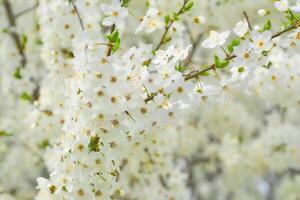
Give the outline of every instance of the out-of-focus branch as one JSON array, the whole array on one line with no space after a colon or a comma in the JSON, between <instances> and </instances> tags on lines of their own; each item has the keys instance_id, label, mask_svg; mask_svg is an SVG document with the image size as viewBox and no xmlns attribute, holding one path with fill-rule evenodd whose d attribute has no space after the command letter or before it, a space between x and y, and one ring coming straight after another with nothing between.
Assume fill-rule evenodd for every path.
<instances>
[{"instance_id":1,"label":"out-of-focus branch","mask_svg":"<svg viewBox=\"0 0 300 200\"><path fill-rule=\"evenodd\" d=\"M203 34L201 33L199 33L197 37L195 38L197 39L194 39L191 31L189 27L187 22L185 21L184 20L184 24L186 28L188 34L190 38L190 40L192 44L192 49L190 53L186 59L184 63L186 64L184 65L189 65L191 63L195 53L196 53L196 51L200 43L201 38L202 40Z\"/></svg>"},{"instance_id":2,"label":"out-of-focus branch","mask_svg":"<svg viewBox=\"0 0 300 200\"><path fill-rule=\"evenodd\" d=\"M15 20L24 15L34 10L38 7L39 3L37 1L37 3L30 7L25 9L22 11L14 15Z\"/></svg>"},{"instance_id":3,"label":"out-of-focus branch","mask_svg":"<svg viewBox=\"0 0 300 200\"><path fill-rule=\"evenodd\" d=\"M22 46L20 36L14 31L12 31L8 34L10 34L14 42L19 53L21 57L21 67L24 68L25 68L26 62L27 62L26 57L24 51L24 46ZM10 26L12 27L16 27L16 23L12 8L11 4L10 4L9 0L4 0L3 3L6 13L7 18Z\"/></svg>"}]
</instances>

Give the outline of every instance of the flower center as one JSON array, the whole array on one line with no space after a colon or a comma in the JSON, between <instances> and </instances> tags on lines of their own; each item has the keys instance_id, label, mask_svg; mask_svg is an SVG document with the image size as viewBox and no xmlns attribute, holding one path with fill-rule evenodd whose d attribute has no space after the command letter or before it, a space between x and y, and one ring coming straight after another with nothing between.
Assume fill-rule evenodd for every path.
<instances>
[{"instance_id":1,"label":"flower center","mask_svg":"<svg viewBox=\"0 0 300 200\"><path fill-rule=\"evenodd\" d=\"M244 58L246 59L250 57L250 54L247 52L244 53Z\"/></svg>"},{"instance_id":2,"label":"flower center","mask_svg":"<svg viewBox=\"0 0 300 200\"><path fill-rule=\"evenodd\" d=\"M296 38L296 39L300 40L300 32L298 32Z\"/></svg>"},{"instance_id":3,"label":"flower center","mask_svg":"<svg viewBox=\"0 0 300 200\"><path fill-rule=\"evenodd\" d=\"M149 26L152 27L156 27L156 23L155 20L150 20L149 22Z\"/></svg>"},{"instance_id":4,"label":"flower center","mask_svg":"<svg viewBox=\"0 0 300 200\"><path fill-rule=\"evenodd\" d=\"M112 16L117 17L119 15L118 12L114 11L112 14Z\"/></svg>"},{"instance_id":5,"label":"flower center","mask_svg":"<svg viewBox=\"0 0 300 200\"><path fill-rule=\"evenodd\" d=\"M258 43L258 45L260 48L264 47L264 41L260 40Z\"/></svg>"}]
</instances>

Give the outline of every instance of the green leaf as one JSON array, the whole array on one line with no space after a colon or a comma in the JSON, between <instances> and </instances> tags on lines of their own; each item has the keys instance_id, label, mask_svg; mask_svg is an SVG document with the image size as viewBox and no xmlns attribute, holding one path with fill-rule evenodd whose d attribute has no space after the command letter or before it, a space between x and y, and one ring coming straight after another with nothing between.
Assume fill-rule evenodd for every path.
<instances>
[{"instance_id":1,"label":"green leaf","mask_svg":"<svg viewBox=\"0 0 300 200\"><path fill-rule=\"evenodd\" d=\"M185 71L187 67L180 64L176 66L175 65L175 69L180 72L184 72Z\"/></svg>"},{"instance_id":2,"label":"green leaf","mask_svg":"<svg viewBox=\"0 0 300 200\"><path fill-rule=\"evenodd\" d=\"M20 41L21 39L20 43L21 41L21 45L22 49L24 49L27 43L28 39L26 35L22 35Z\"/></svg>"},{"instance_id":3,"label":"green leaf","mask_svg":"<svg viewBox=\"0 0 300 200\"><path fill-rule=\"evenodd\" d=\"M185 13L187 11L188 11L193 7L194 3L192 1L188 3L187 3L184 8Z\"/></svg>"},{"instance_id":4,"label":"green leaf","mask_svg":"<svg viewBox=\"0 0 300 200\"><path fill-rule=\"evenodd\" d=\"M179 15L177 13L173 12L173 21L178 21L179 19Z\"/></svg>"},{"instance_id":5,"label":"green leaf","mask_svg":"<svg viewBox=\"0 0 300 200\"><path fill-rule=\"evenodd\" d=\"M265 23L263 28L262 31L263 32L267 30L271 30L272 27L270 19L269 21L268 19Z\"/></svg>"},{"instance_id":6,"label":"green leaf","mask_svg":"<svg viewBox=\"0 0 300 200\"><path fill-rule=\"evenodd\" d=\"M274 146L272 150L274 151L272 152L285 152L286 150L286 144L282 143L283 144L279 144L275 146Z\"/></svg>"},{"instance_id":7,"label":"green leaf","mask_svg":"<svg viewBox=\"0 0 300 200\"><path fill-rule=\"evenodd\" d=\"M131 0L122 0L121 6L123 6L121 7L127 6L130 1Z\"/></svg>"},{"instance_id":8,"label":"green leaf","mask_svg":"<svg viewBox=\"0 0 300 200\"><path fill-rule=\"evenodd\" d=\"M209 76L209 73L207 72L203 72L198 75L202 76Z\"/></svg>"},{"instance_id":9,"label":"green leaf","mask_svg":"<svg viewBox=\"0 0 300 200\"><path fill-rule=\"evenodd\" d=\"M169 24L170 20L171 20L169 15L168 15L164 16L164 18L165 24Z\"/></svg>"},{"instance_id":10,"label":"green leaf","mask_svg":"<svg viewBox=\"0 0 300 200\"><path fill-rule=\"evenodd\" d=\"M120 36L119 37L119 32L116 30L111 33L111 34L107 36L108 40L113 43L117 41L118 40Z\"/></svg>"},{"instance_id":11,"label":"green leaf","mask_svg":"<svg viewBox=\"0 0 300 200\"><path fill-rule=\"evenodd\" d=\"M268 69L272 67L271 66L274 64L270 61L267 63L269 64L263 65L263 67Z\"/></svg>"},{"instance_id":12,"label":"green leaf","mask_svg":"<svg viewBox=\"0 0 300 200\"><path fill-rule=\"evenodd\" d=\"M27 101L31 101L32 97L28 94L29 93L23 92L20 97L21 99Z\"/></svg>"},{"instance_id":13,"label":"green leaf","mask_svg":"<svg viewBox=\"0 0 300 200\"><path fill-rule=\"evenodd\" d=\"M97 136L95 136L91 138L89 143L88 146L90 152L99 152L100 150L100 142L99 144L100 138Z\"/></svg>"},{"instance_id":14,"label":"green leaf","mask_svg":"<svg viewBox=\"0 0 300 200\"><path fill-rule=\"evenodd\" d=\"M113 42L112 52L115 53L120 47L121 42L119 38L114 44Z\"/></svg>"},{"instance_id":15,"label":"green leaf","mask_svg":"<svg viewBox=\"0 0 300 200\"><path fill-rule=\"evenodd\" d=\"M239 67L238 70L239 73L243 73L245 70L245 68L243 67Z\"/></svg>"},{"instance_id":16,"label":"green leaf","mask_svg":"<svg viewBox=\"0 0 300 200\"><path fill-rule=\"evenodd\" d=\"M22 79L21 71L21 67L17 67L14 73L14 77L18 79Z\"/></svg>"},{"instance_id":17,"label":"green leaf","mask_svg":"<svg viewBox=\"0 0 300 200\"><path fill-rule=\"evenodd\" d=\"M216 68L222 69L229 65L229 61L227 60L222 60L220 61L219 57L215 55L214 57L215 65Z\"/></svg>"},{"instance_id":18,"label":"green leaf","mask_svg":"<svg viewBox=\"0 0 300 200\"><path fill-rule=\"evenodd\" d=\"M231 42L227 47L228 50L231 54L233 51L235 46L238 46L240 43L240 38L234 38Z\"/></svg>"},{"instance_id":19,"label":"green leaf","mask_svg":"<svg viewBox=\"0 0 300 200\"><path fill-rule=\"evenodd\" d=\"M38 145L39 149L46 149L50 144L49 145L49 141L50 140L46 139L44 140Z\"/></svg>"},{"instance_id":20,"label":"green leaf","mask_svg":"<svg viewBox=\"0 0 300 200\"><path fill-rule=\"evenodd\" d=\"M64 57L67 58L74 58L74 56L73 52L67 49L63 48L62 50L61 48L61 51Z\"/></svg>"},{"instance_id":21,"label":"green leaf","mask_svg":"<svg viewBox=\"0 0 300 200\"><path fill-rule=\"evenodd\" d=\"M4 137L11 136L14 135L3 130L0 130L0 137Z\"/></svg>"},{"instance_id":22,"label":"green leaf","mask_svg":"<svg viewBox=\"0 0 300 200\"><path fill-rule=\"evenodd\" d=\"M109 35L106 36L108 39L110 43L111 46L112 44L112 51L113 53L117 51L120 47L121 41L119 32L116 30L114 31Z\"/></svg>"}]
</instances>

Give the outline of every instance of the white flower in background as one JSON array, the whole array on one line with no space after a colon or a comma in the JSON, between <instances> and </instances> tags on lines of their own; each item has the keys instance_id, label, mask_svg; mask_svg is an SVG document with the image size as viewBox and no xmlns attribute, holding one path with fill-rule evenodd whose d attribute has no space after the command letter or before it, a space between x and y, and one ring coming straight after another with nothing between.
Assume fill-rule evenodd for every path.
<instances>
[{"instance_id":1,"label":"white flower in background","mask_svg":"<svg viewBox=\"0 0 300 200\"><path fill-rule=\"evenodd\" d=\"M270 12L264 9L259 9L257 13L261 16L265 16L269 14Z\"/></svg>"},{"instance_id":2,"label":"white flower in background","mask_svg":"<svg viewBox=\"0 0 300 200\"><path fill-rule=\"evenodd\" d=\"M261 53L264 51L268 51L272 48L273 44L271 39L272 37L272 32L270 31L266 31L262 33L256 31L252 31L254 32L251 32L251 37L253 42L252 43L252 47L254 51L255 52L260 54Z\"/></svg>"},{"instance_id":3,"label":"white flower in background","mask_svg":"<svg viewBox=\"0 0 300 200\"><path fill-rule=\"evenodd\" d=\"M293 33L288 34L286 38L282 39L280 43L282 47L287 48L291 50L292 50L291 53L295 53L298 52L294 50L297 48L298 50L300 46L300 28L296 29Z\"/></svg>"},{"instance_id":4,"label":"white flower in background","mask_svg":"<svg viewBox=\"0 0 300 200\"><path fill-rule=\"evenodd\" d=\"M281 1L276 1L275 4L276 9L281 12L284 12L288 10L289 8L289 4L288 0L279 0Z\"/></svg>"},{"instance_id":5,"label":"white flower in background","mask_svg":"<svg viewBox=\"0 0 300 200\"><path fill-rule=\"evenodd\" d=\"M189 51L192 47L192 45L190 45L185 48L180 47L176 46L177 47L173 46L172 45L171 49L168 50L172 52L173 52L173 59L176 61L182 61L187 58Z\"/></svg>"},{"instance_id":6,"label":"white flower in background","mask_svg":"<svg viewBox=\"0 0 300 200\"><path fill-rule=\"evenodd\" d=\"M103 21L102 24L105 26L111 26L115 24L118 29L122 29L123 28L125 23L125 19L128 15L128 9L121 6L121 2L118 0L112 0L111 4L110 5L106 4L101 4L101 9L105 16L106 16Z\"/></svg>"},{"instance_id":7,"label":"white flower in background","mask_svg":"<svg viewBox=\"0 0 300 200\"><path fill-rule=\"evenodd\" d=\"M296 5L295 6L291 6L290 9L295 12L300 12L300 0L297 0L296 3Z\"/></svg>"},{"instance_id":8,"label":"white flower in background","mask_svg":"<svg viewBox=\"0 0 300 200\"><path fill-rule=\"evenodd\" d=\"M206 22L206 18L203 16L198 16L196 17L195 17L193 21L194 21L195 24L199 24L200 25L205 23Z\"/></svg>"},{"instance_id":9,"label":"white flower in background","mask_svg":"<svg viewBox=\"0 0 300 200\"><path fill-rule=\"evenodd\" d=\"M248 23L246 19L243 20L238 22L234 28L233 31L237 36L242 37L248 32Z\"/></svg>"},{"instance_id":10,"label":"white flower in background","mask_svg":"<svg viewBox=\"0 0 300 200\"><path fill-rule=\"evenodd\" d=\"M215 31L210 31L210 36L206 40L202 42L201 46L205 48L215 48L217 46L221 46L225 43L227 38L229 37L230 33L231 32L227 31L219 33Z\"/></svg>"},{"instance_id":11,"label":"white flower in background","mask_svg":"<svg viewBox=\"0 0 300 200\"><path fill-rule=\"evenodd\" d=\"M155 52L155 57L152 62L155 64L164 66L165 64L166 66L169 62L170 57L171 58L173 54L172 49L173 51L173 47L172 46L170 50L170 48L166 50L159 50Z\"/></svg>"},{"instance_id":12,"label":"white flower in background","mask_svg":"<svg viewBox=\"0 0 300 200\"><path fill-rule=\"evenodd\" d=\"M258 31L262 28L258 25L254 25L253 29L256 31Z\"/></svg>"},{"instance_id":13,"label":"white flower in background","mask_svg":"<svg viewBox=\"0 0 300 200\"><path fill-rule=\"evenodd\" d=\"M137 28L135 32L136 34L142 31L146 31L144 32L149 33L153 32L158 29L162 29L164 27L164 23L161 18L159 14L159 11L155 8L149 8L149 9L147 12L146 16L144 16L141 23Z\"/></svg>"}]
</instances>

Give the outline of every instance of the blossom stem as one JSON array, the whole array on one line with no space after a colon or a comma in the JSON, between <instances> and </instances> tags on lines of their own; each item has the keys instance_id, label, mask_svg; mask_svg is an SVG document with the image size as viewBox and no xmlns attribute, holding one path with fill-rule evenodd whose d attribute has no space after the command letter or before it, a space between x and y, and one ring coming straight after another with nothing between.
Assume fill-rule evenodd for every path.
<instances>
[{"instance_id":1,"label":"blossom stem","mask_svg":"<svg viewBox=\"0 0 300 200\"><path fill-rule=\"evenodd\" d=\"M245 10L243 13L246 19L249 29L252 31L252 27L248 16Z\"/></svg>"},{"instance_id":2,"label":"blossom stem","mask_svg":"<svg viewBox=\"0 0 300 200\"><path fill-rule=\"evenodd\" d=\"M224 47L220 46L222 47L220 47L222 51L223 51L227 58L228 57L230 56L226 50L225 51Z\"/></svg>"},{"instance_id":3,"label":"blossom stem","mask_svg":"<svg viewBox=\"0 0 300 200\"><path fill-rule=\"evenodd\" d=\"M299 23L295 23L297 24L294 24L279 32L273 35L272 38L273 39L283 34L299 27L300 25Z\"/></svg>"},{"instance_id":4,"label":"blossom stem","mask_svg":"<svg viewBox=\"0 0 300 200\"><path fill-rule=\"evenodd\" d=\"M162 45L165 43L165 40L169 31L169 30L172 26L175 21L174 19L171 19L169 23L165 26L165 30L163 35L160 40L159 44L156 46L155 51L157 51L161 46ZM190 0L184 0L184 2L182 6L178 12L175 14L178 16L183 13L186 5L189 1Z\"/></svg>"},{"instance_id":5,"label":"blossom stem","mask_svg":"<svg viewBox=\"0 0 300 200\"><path fill-rule=\"evenodd\" d=\"M107 55L108 56L110 56L112 54L112 50L113 46L112 42L109 42L108 46ZM115 23L111 28L110 34L112 34L116 29Z\"/></svg>"},{"instance_id":6,"label":"blossom stem","mask_svg":"<svg viewBox=\"0 0 300 200\"><path fill-rule=\"evenodd\" d=\"M201 38L202 40L203 34L201 33L199 33L197 37L196 38L196 39L193 38L192 33L186 21L184 21L184 25L185 25L192 44L192 48L190 53L184 63L186 64L184 65L187 65L191 63L195 53L196 53L197 48L200 43Z\"/></svg>"},{"instance_id":7,"label":"blossom stem","mask_svg":"<svg viewBox=\"0 0 300 200\"><path fill-rule=\"evenodd\" d=\"M24 50L24 47L22 46L19 34L14 31L11 31L10 34L14 42L19 53L21 57L21 67L24 69L27 61ZM16 27L16 23L15 19L10 2L8 1L10 0L4 0L3 3L9 23L10 26L12 27Z\"/></svg>"},{"instance_id":8,"label":"blossom stem","mask_svg":"<svg viewBox=\"0 0 300 200\"><path fill-rule=\"evenodd\" d=\"M38 7L39 3L37 1L37 3L30 7L25 9L22 11L14 15L15 20L16 19L24 15L24 14L28 14L27 13L32 11L36 9Z\"/></svg>"},{"instance_id":9,"label":"blossom stem","mask_svg":"<svg viewBox=\"0 0 300 200\"><path fill-rule=\"evenodd\" d=\"M80 23L80 25L83 31L84 29L84 25L81 17L77 7L74 1L75 0L69 0L69 3L70 1L72 5L77 16Z\"/></svg>"},{"instance_id":10,"label":"blossom stem","mask_svg":"<svg viewBox=\"0 0 300 200\"><path fill-rule=\"evenodd\" d=\"M185 81L195 78L197 78L197 77L205 72L209 71L213 69L215 69L215 64L210 65L208 68L198 71L195 71L195 72L188 74L190 75L185 76ZM299 23L295 24L275 34L271 37L273 39L280 36L281 35L292 30L297 29L295 28L299 27ZM233 59L236 58L236 55L233 55L229 56L228 58L228 55L225 59L225 60L229 60L228 61Z\"/></svg>"}]
</instances>

